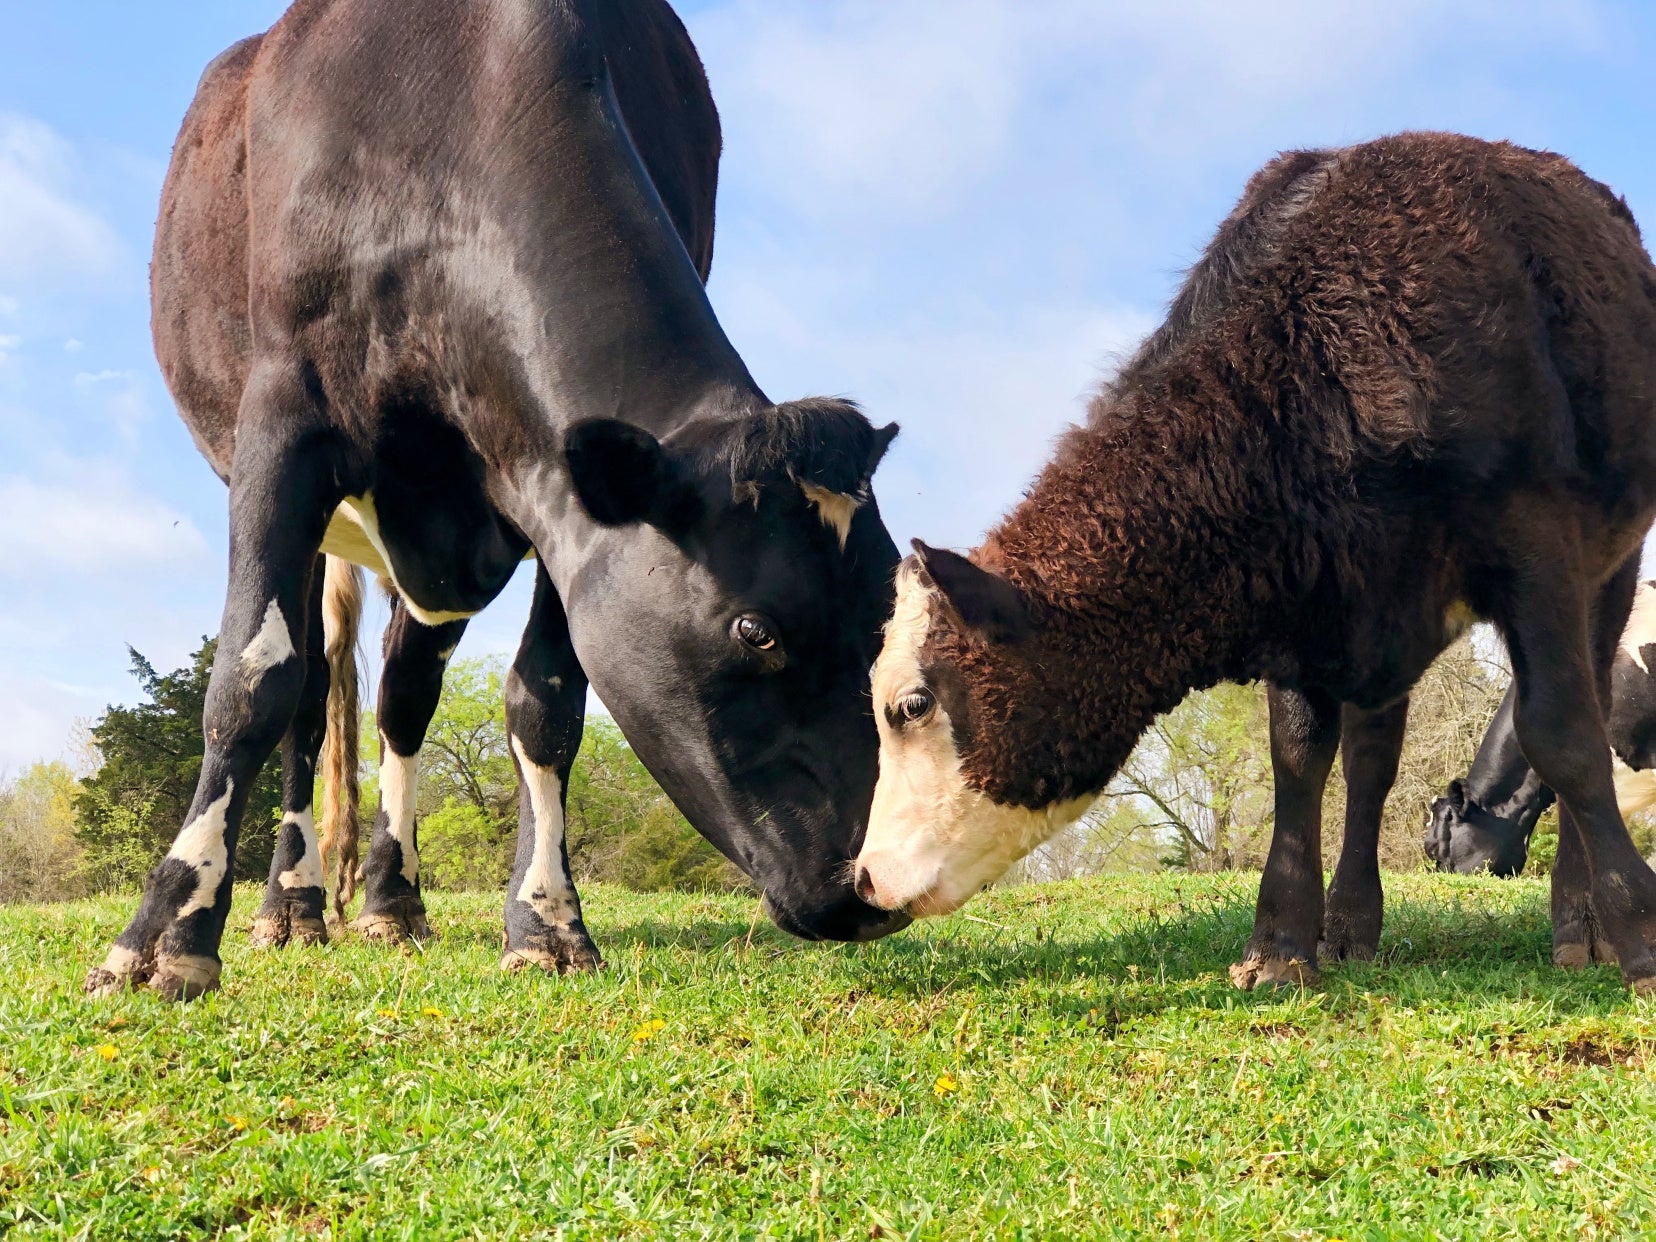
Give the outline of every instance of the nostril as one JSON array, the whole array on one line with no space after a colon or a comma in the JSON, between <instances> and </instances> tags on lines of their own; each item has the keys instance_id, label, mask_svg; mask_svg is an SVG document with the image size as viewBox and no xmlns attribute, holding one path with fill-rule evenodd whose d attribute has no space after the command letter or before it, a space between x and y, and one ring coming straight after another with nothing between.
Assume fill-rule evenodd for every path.
<instances>
[{"instance_id":1,"label":"nostril","mask_svg":"<svg viewBox=\"0 0 1656 1242\"><path fill-rule=\"evenodd\" d=\"M876 905L876 888L871 874L868 869L859 862L854 865L853 882L854 891L860 900L869 905Z\"/></svg>"}]
</instances>

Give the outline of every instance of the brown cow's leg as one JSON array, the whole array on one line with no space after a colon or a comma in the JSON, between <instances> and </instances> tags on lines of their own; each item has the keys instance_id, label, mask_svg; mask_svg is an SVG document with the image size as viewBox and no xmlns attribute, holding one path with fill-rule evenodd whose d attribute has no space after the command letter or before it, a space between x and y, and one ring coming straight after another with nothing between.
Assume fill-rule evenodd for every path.
<instances>
[{"instance_id":1,"label":"brown cow's leg","mask_svg":"<svg viewBox=\"0 0 1656 1242\"><path fill-rule=\"evenodd\" d=\"M1348 788L1342 849L1326 899L1325 930L1320 952L1327 960L1372 959L1377 950L1383 917L1383 895L1378 862L1378 840L1385 801L1396 778L1408 714L1408 698L1388 707L1369 712L1346 704L1342 720L1341 759Z\"/></svg>"},{"instance_id":2,"label":"brown cow's leg","mask_svg":"<svg viewBox=\"0 0 1656 1242\"><path fill-rule=\"evenodd\" d=\"M1520 579L1502 618L1519 690L1515 722L1524 754L1543 781L1557 792L1561 806L1561 833L1573 825L1585 859L1590 912L1617 957L1626 980L1638 991L1656 991L1656 959L1649 945L1656 936L1656 877L1634 848L1616 806L1610 753L1598 697L1594 642L1590 641L1586 589L1573 556L1528 556L1519 564L1534 568ZM1562 944L1589 947L1593 934L1586 918L1580 919L1580 871L1567 860L1554 885L1555 917L1564 919L1554 936L1571 937ZM1615 602L1608 589L1599 607L1608 625ZM1560 854L1569 847L1561 834Z\"/></svg>"},{"instance_id":3,"label":"brown cow's leg","mask_svg":"<svg viewBox=\"0 0 1656 1242\"><path fill-rule=\"evenodd\" d=\"M218 986L221 968L218 950L232 898L232 863L241 818L256 774L292 722L304 686L310 580L327 520L341 498L335 443L315 418L314 402L298 369L266 363L254 372L244 393L230 487L230 573L226 604L204 710L205 750L196 792L184 826L167 855L148 876L139 909L102 964L89 973L85 990L96 995L144 983L170 999L187 999Z\"/></svg>"},{"instance_id":4,"label":"brown cow's leg","mask_svg":"<svg viewBox=\"0 0 1656 1242\"><path fill-rule=\"evenodd\" d=\"M312 805L316 767L325 732L329 671L324 647L322 605L325 566L323 558L318 558L312 571L305 623L305 676L298 707L282 741L283 810L264 901L251 929L251 940L259 947L281 947L290 943L313 944L328 941L324 918L325 886Z\"/></svg>"},{"instance_id":5,"label":"brown cow's leg","mask_svg":"<svg viewBox=\"0 0 1656 1242\"><path fill-rule=\"evenodd\" d=\"M419 877L416 806L419 754L439 701L447 662L466 630L464 619L429 627L416 620L401 599L397 599L383 640L384 661L378 700L378 722L380 733L380 804L363 868L364 904L352 927L367 937L393 942L430 937Z\"/></svg>"},{"instance_id":6,"label":"brown cow's leg","mask_svg":"<svg viewBox=\"0 0 1656 1242\"><path fill-rule=\"evenodd\" d=\"M1568 807L1559 806L1559 844L1552 877L1552 914L1554 930L1553 963L1564 969L1580 969L1591 961L1615 962L1614 948L1604 936L1589 901L1590 877L1580 831ZM1622 568L1601 593L1592 616L1593 663L1601 720L1609 717L1612 666L1638 583L1638 561L1634 557Z\"/></svg>"},{"instance_id":7,"label":"brown cow's leg","mask_svg":"<svg viewBox=\"0 0 1656 1242\"><path fill-rule=\"evenodd\" d=\"M531 617L507 684L507 717L511 748L520 779L520 820L516 856L505 904L505 969L514 970L530 965L561 973L597 968L603 962L583 923L579 898L569 872L564 816L569 775L582 737L587 679L576 658L561 603L543 565L538 567Z\"/></svg>"},{"instance_id":8,"label":"brown cow's leg","mask_svg":"<svg viewBox=\"0 0 1656 1242\"><path fill-rule=\"evenodd\" d=\"M1272 685L1269 692L1271 748L1275 790L1275 829L1259 892L1255 928L1241 962L1231 968L1231 980L1239 987L1311 983L1317 979L1316 954L1323 913L1320 825L1322 795L1340 740L1340 705L1321 692L1288 690Z\"/></svg>"}]
</instances>

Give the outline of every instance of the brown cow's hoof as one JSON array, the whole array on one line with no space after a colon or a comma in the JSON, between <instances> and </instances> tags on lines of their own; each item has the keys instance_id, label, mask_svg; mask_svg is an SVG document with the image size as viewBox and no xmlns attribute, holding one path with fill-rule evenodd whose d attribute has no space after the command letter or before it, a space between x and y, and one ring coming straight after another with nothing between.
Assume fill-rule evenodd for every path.
<instances>
[{"instance_id":1,"label":"brown cow's hoof","mask_svg":"<svg viewBox=\"0 0 1656 1242\"><path fill-rule=\"evenodd\" d=\"M154 964L147 965L136 952L116 944L110 950L103 964L89 972L82 990L89 996L109 996L123 990L140 987L149 980Z\"/></svg>"},{"instance_id":2,"label":"brown cow's hoof","mask_svg":"<svg viewBox=\"0 0 1656 1242\"><path fill-rule=\"evenodd\" d=\"M423 912L404 914L388 912L363 912L351 925L364 938L398 945L407 940L424 941L434 937Z\"/></svg>"},{"instance_id":3,"label":"brown cow's hoof","mask_svg":"<svg viewBox=\"0 0 1656 1242\"><path fill-rule=\"evenodd\" d=\"M1353 961L1372 961L1376 955L1376 948L1368 944L1336 940L1319 942L1319 959L1328 962Z\"/></svg>"},{"instance_id":4,"label":"brown cow's hoof","mask_svg":"<svg viewBox=\"0 0 1656 1242\"><path fill-rule=\"evenodd\" d=\"M599 970L605 965L596 947L589 944L557 944L552 949L534 946L506 949L501 962L501 970L514 973L533 967L552 974L573 974Z\"/></svg>"},{"instance_id":5,"label":"brown cow's hoof","mask_svg":"<svg viewBox=\"0 0 1656 1242\"><path fill-rule=\"evenodd\" d=\"M1628 981L1628 986L1635 996L1640 996L1656 998L1656 975L1637 978Z\"/></svg>"},{"instance_id":6,"label":"brown cow's hoof","mask_svg":"<svg viewBox=\"0 0 1656 1242\"><path fill-rule=\"evenodd\" d=\"M1577 941L1556 944L1551 957L1556 968L1572 971L1585 969L1590 963L1616 964L1618 960L1617 954L1609 942L1594 938L1590 944Z\"/></svg>"},{"instance_id":7,"label":"brown cow's hoof","mask_svg":"<svg viewBox=\"0 0 1656 1242\"><path fill-rule=\"evenodd\" d=\"M157 957L154 973L150 977L148 986L166 1000L187 1001L219 988L222 965L218 960L197 955L172 956L163 954Z\"/></svg>"},{"instance_id":8,"label":"brown cow's hoof","mask_svg":"<svg viewBox=\"0 0 1656 1242\"><path fill-rule=\"evenodd\" d=\"M1242 990L1254 990L1264 987L1306 987L1315 985L1319 978L1317 968L1301 959L1265 958L1251 958L1230 967L1230 978L1233 985Z\"/></svg>"}]
</instances>

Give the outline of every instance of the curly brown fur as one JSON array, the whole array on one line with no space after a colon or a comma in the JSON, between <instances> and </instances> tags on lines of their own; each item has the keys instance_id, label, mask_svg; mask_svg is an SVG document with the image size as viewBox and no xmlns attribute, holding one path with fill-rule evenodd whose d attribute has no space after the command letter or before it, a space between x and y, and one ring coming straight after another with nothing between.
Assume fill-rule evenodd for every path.
<instances>
[{"instance_id":1,"label":"curly brown fur","mask_svg":"<svg viewBox=\"0 0 1656 1242\"><path fill-rule=\"evenodd\" d=\"M961 755L966 781L1000 803L1033 808L1102 788L1150 722L1192 690L1229 678L1319 684L1341 699L1378 706L1404 693L1445 642L1443 613L1458 598L1487 613L1498 595L1505 551L1494 542L1515 496L1592 484L1605 503L1583 506L1583 542L1600 578L1637 542L1656 503L1656 430L1635 394L1656 391L1656 280L1624 204L1561 157L1445 134L1406 134L1337 152L1285 154L1259 174L1178 297L1169 321L1093 400L1087 425L1072 431L1022 503L989 535L973 561L1005 575L1026 597L1037 633L1021 645L987 645L942 607L930 631L921 667L954 666L969 689L972 726Z\"/></svg>"}]
</instances>

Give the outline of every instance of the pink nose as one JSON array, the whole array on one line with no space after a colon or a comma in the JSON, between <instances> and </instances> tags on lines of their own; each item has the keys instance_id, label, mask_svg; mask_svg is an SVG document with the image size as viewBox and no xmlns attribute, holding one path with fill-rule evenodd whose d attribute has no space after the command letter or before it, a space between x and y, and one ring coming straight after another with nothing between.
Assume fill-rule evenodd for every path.
<instances>
[{"instance_id":1,"label":"pink nose","mask_svg":"<svg viewBox=\"0 0 1656 1242\"><path fill-rule=\"evenodd\" d=\"M854 892L865 903L872 906L877 906L877 889L871 873L862 863L858 862L854 864L853 879Z\"/></svg>"}]
</instances>

